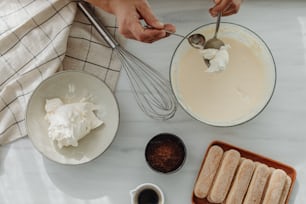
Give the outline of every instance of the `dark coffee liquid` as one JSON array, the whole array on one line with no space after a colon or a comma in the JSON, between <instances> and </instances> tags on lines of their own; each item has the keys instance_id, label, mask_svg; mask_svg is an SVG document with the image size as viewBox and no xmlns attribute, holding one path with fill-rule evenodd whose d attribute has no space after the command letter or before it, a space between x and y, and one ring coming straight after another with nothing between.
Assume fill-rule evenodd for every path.
<instances>
[{"instance_id":1,"label":"dark coffee liquid","mask_svg":"<svg viewBox=\"0 0 306 204\"><path fill-rule=\"evenodd\" d=\"M154 190L150 189L146 189L142 191L141 191L138 197L138 204L158 204L159 199L158 196L158 195Z\"/></svg>"}]
</instances>

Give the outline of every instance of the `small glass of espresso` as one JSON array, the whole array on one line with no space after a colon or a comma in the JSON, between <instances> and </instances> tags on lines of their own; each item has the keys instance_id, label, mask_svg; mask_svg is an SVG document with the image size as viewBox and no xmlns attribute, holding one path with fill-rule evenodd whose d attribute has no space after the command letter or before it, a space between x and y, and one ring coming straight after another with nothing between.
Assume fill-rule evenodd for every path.
<instances>
[{"instance_id":1,"label":"small glass of espresso","mask_svg":"<svg viewBox=\"0 0 306 204\"><path fill-rule=\"evenodd\" d=\"M130 191L131 199L131 204L164 204L164 197L163 193L160 188L156 185L151 183L145 183L138 186L134 190Z\"/></svg>"}]
</instances>

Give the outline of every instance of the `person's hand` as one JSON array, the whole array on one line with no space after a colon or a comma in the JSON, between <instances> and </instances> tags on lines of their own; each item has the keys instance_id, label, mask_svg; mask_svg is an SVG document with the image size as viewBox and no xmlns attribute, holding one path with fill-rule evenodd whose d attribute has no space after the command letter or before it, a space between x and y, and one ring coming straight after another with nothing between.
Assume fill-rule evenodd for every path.
<instances>
[{"instance_id":1,"label":"person's hand","mask_svg":"<svg viewBox=\"0 0 306 204\"><path fill-rule=\"evenodd\" d=\"M155 16L146 0L89 0L87 1L99 7L108 12L113 14L117 17L117 21L119 28L120 33L127 38L136 40L148 43L151 43L161 39L167 37L169 32L175 32L176 29L174 25L170 24L164 24L159 21ZM142 19L146 25L141 24Z\"/></svg>"},{"instance_id":2,"label":"person's hand","mask_svg":"<svg viewBox=\"0 0 306 204\"><path fill-rule=\"evenodd\" d=\"M214 17L218 15L219 12L222 12L222 16L228 16L234 14L235 14L239 11L242 0L215 0L215 5L209 10L210 14Z\"/></svg>"}]
</instances>

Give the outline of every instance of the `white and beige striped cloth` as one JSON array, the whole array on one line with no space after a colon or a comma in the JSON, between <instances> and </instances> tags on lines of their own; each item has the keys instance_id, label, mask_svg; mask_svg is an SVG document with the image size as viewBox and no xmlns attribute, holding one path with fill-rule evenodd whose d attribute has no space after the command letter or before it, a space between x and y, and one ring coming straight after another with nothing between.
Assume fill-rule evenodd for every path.
<instances>
[{"instance_id":1,"label":"white and beige striped cloth","mask_svg":"<svg viewBox=\"0 0 306 204\"><path fill-rule=\"evenodd\" d=\"M121 66L120 62L113 52L99 35L83 14L77 8L77 1L65 0L1 0L0 3L0 145L8 143L27 135L25 124L25 112L27 103L33 91L42 81L56 72L68 69L75 69L87 71L97 76L103 80L114 90L120 73ZM115 17L96 8L96 11L105 25L110 29L111 33L116 34L116 21Z\"/></svg>"}]
</instances>

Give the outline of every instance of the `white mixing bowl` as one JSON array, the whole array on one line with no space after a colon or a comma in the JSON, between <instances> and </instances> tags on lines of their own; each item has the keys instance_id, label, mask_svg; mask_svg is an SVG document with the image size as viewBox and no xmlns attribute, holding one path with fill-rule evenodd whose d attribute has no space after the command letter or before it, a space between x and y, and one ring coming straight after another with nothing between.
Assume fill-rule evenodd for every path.
<instances>
[{"instance_id":1,"label":"white mixing bowl","mask_svg":"<svg viewBox=\"0 0 306 204\"><path fill-rule=\"evenodd\" d=\"M231 47L229 50L229 64L226 70L216 73L210 73L206 72L207 67L204 63L200 51L190 46L186 38L181 41L174 53L172 58L170 70L170 80L173 91L181 107L194 118L209 125L225 127L238 125L250 120L257 116L268 104L274 92L276 81L276 66L271 52L265 42L256 34L248 28L232 23L221 23L218 37ZM214 35L215 24L208 24L200 27L188 34L187 37L195 33L202 33L208 39Z\"/></svg>"}]
</instances>

